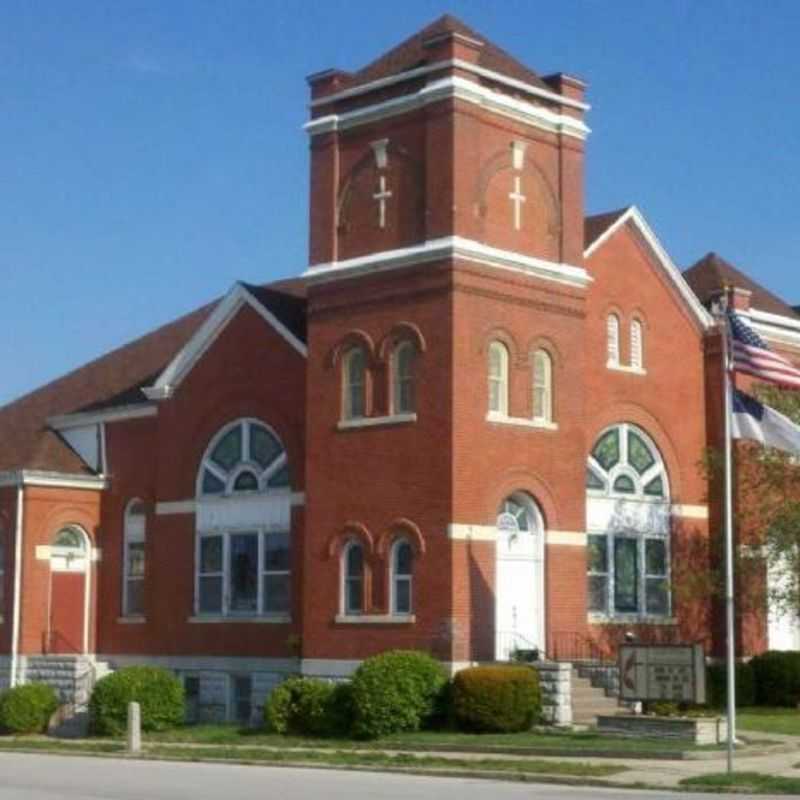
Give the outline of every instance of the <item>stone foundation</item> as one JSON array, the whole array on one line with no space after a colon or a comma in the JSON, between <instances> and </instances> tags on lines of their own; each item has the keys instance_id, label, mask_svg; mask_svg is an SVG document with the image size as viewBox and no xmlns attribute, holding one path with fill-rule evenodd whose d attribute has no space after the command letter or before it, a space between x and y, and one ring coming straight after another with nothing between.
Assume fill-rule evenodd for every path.
<instances>
[{"instance_id":1,"label":"stone foundation","mask_svg":"<svg viewBox=\"0 0 800 800\"><path fill-rule=\"evenodd\" d=\"M541 661L532 663L529 665L538 671L542 696L543 716L546 722L562 726L572 725L571 664L554 662Z\"/></svg>"},{"instance_id":2,"label":"stone foundation","mask_svg":"<svg viewBox=\"0 0 800 800\"><path fill-rule=\"evenodd\" d=\"M700 717L696 718L660 717L641 715L598 716L598 731L628 737L648 737L681 740L700 745L710 745L724 743L727 739L727 719L723 717Z\"/></svg>"}]
</instances>

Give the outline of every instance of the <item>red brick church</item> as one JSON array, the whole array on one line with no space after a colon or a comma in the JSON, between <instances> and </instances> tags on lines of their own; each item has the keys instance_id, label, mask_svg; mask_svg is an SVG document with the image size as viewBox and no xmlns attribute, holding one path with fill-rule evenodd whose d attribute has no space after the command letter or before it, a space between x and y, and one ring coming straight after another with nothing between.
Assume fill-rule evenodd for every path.
<instances>
[{"instance_id":1,"label":"red brick church","mask_svg":"<svg viewBox=\"0 0 800 800\"><path fill-rule=\"evenodd\" d=\"M584 148L589 132L583 81L566 74L541 76L457 20L445 16L357 72L329 70L310 76L310 235L308 268L295 278L264 285L236 284L221 298L0 409L0 682L32 680L69 655L76 671L146 663L162 664L183 676L190 701L214 716L245 718L287 673L345 677L368 655L395 647L429 650L453 669L471 662L506 658L519 647L562 661L611 646L626 631L665 641L702 641L710 655L721 650L723 634L712 598L681 592L688 574L708 570L708 542L720 535L719 512L698 464L706 447L721 441L720 335L708 308L727 290L755 329L777 349L800 355L800 318L793 309L712 253L682 274L636 207L584 216ZM796 625L769 624L766 613L741 617L738 633L742 655L772 646L795 647Z\"/></svg>"}]
</instances>

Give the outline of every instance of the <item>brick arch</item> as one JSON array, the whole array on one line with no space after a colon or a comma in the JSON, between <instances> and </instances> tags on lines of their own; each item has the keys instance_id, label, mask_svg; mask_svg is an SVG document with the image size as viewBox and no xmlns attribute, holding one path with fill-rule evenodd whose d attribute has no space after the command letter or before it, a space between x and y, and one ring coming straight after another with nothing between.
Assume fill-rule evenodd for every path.
<instances>
[{"instance_id":1,"label":"brick arch","mask_svg":"<svg viewBox=\"0 0 800 800\"><path fill-rule=\"evenodd\" d=\"M391 523L387 529L380 536L376 544L375 552L380 558L385 558L393 543L399 538L408 538L416 556L424 555L426 551L426 545L420 529L414 522L405 518L398 518Z\"/></svg>"},{"instance_id":2,"label":"brick arch","mask_svg":"<svg viewBox=\"0 0 800 800\"><path fill-rule=\"evenodd\" d=\"M502 474L497 481L486 494L484 506L486 523L493 526L497 518L497 511L501 504L506 498L515 493L523 493L529 495L537 505L541 513L545 531L553 529L559 530L556 496L551 486L539 475L533 471L525 468L511 468Z\"/></svg>"},{"instance_id":3,"label":"brick arch","mask_svg":"<svg viewBox=\"0 0 800 800\"><path fill-rule=\"evenodd\" d=\"M87 536L92 547L97 547L97 531L100 520L95 518L84 509L80 507L72 505L57 506L45 516L42 527L46 533L48 544L52 541L53 537L63 528L71 526L79 527Z\"/></svg>"},{"instance_id":4,"label":"brick arch","mask_svg":"<svg viewBox=\"0 0 800 800\"><path fill-rule=\"evenodd\" d=\"M560 368L563 366L564 358L560 349L557 345L554 340L546 336L538 335L530 339L527 349L527 356L528 360L532 365L534 353L538 350L545 350L551 358L554 367Z\"/></svg>"},{"instance_id":5,"label":"brick arch","mask_svg":"<svg viewBox=\"0 0 800 800\"><path fill-rule=\"evenodd\" d=\"M368 333L361 329L353 329L345 334L333 347L328 355L327 363L329 367L335 367L347 350L352 347L359 346L365 348L367 355L367 367L373 367L377 361L376 354L376 349L374 341Z\"/></svg>"},{"instance_id":6,"label":"brick arch","mask_svg":"<svg viewBox=\"0 0 800 800\"><path fill-rule=\"evenodd\" d=\"M491 325L484 330L479 342L479 352L483 357L488 357L489 347L493 341L498 341L502 343L507 347L509 356L509 369L518 363L520 353L520 349L514 336L508 329L500 325Z\"/></svg>"},{"instance_id":7,"label":"brick arch","mask_svg":"<svg viewBox=\"0 0 800 800\"><path fill-rule=\"evenodd\" d=\"M427 350L427 342L419 327L414 323L406 321L402 321L392 326L389 332L383 338L377 348L377 359L382 362L386 361L395 345L402 341L410 341L415 345L417 352L422 353Z\"/></svg>"},{"instance_id":8,"label":"brick arch","mask_svg":"<svg viewBox=\"0 0 800 800\"><path fill-rule=\"evenodd\" d=\"M632 403L621 403L613 406L597 414L589 420L587 427L587 458L603 430L614 425L625 423L637 425L652 439L659 451L666 467L670 488L671 502L676 503L682 494L683 473L675 444L669 433L659 420L642 406Z\"/></svg>"},{"instance_id":9,"label":"brick arch","mask_svg":"<svg viewBox=\"0 0 800 800\"><path fill-rule=\"evenodd\" d=\"M337 557L341 554L344 547L347 542L355 538L365 546L366 554L365 562L374 554L375 550L374 538L367 527L362 523L355 521L348 521L340 531L334 534L328 539L325 550L326 555L329 559Z\"/></svg>"}]
</instances>

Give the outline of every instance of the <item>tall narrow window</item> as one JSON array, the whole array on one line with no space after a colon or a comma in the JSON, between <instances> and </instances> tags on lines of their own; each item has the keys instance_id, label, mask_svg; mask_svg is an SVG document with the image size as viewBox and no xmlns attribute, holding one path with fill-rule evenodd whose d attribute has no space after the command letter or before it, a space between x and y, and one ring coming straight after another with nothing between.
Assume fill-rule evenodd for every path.
<instances>
[{"instance_id":1,"label":"tall narrow window","mask_svg":"<svg viewBox=\"0 0 800 800\"><path fill-rule=\"evenodd\" d=\"M552 409L553 405L552 398L552 361L550 355L544 350L537 350L534 355L533 372L533 417L535 421L548 423L552 421Z\"/></svg>"},{"instance_id":2,"label":"tall narrow window","mask_svg":"<svg viewBox=\"0 0 800 800\"><path fill-rule=\"evenodd\" d=\"M506 416L508 412L508 350L502 343L495 341L489 347L488 379L489 399L489 413Z\"/></svg>"},{"instance_id":3,"label":"tall narrow window","mask_svg":"<svg viewBox=\"0 0 800 800\"><path fill-rule=\"evenodd\" d=\"M146 533L146 517L144 504L136 498L129 503L125 512L124 523L124 566L123 589L123 616L140 616L144 614L145 543Z\"/></svg>"},{"instance_id":4,"label":"tall narrow window","mask_svg":"<svg viewBox=\"0 0 800 800\"><path fill-rule=\"evenodd\" d=\"M643 369L643 329L642 324L639 320L635 319L631 322L631 328L630 332L631 340L631 367L638 370Z\"/></svg>"},{"instance_id":5,"label":"tall narrow window","mask_svg":"<svg viewBox=\"0 0 800 800\"><path fill-rule=\"evenodd\" d=\"M366 413L366 362L364 350L359 347L354 347L347 352L343 360L343 414L345 419L352 419L364 417Z\"/></svg>"},{"instance_id":6,"label":"tall narrow window","mask_svg":"<svg viewBox=\"0 0 800 800\"><path fill-rule=\"evenodd\" d=\"M413 574L413 551L408 541L402 539L395 542L392 548L391 559L391 612L398 615L411 614L413 609L412 598Z\"/></svg>"},{"instance_id":7,"label":"tall narrow window","mask_svg":"<svg viewBox=\"0 0 800 800\"><path fill-rule=\"evenodd\" d=\"M392 411L396 414L414 413L415 409L414 376L415 348L411 342L405 340L396 346L392 355Z\"/></svg>"},{"instance_id":8,"label":"tall narrow window","mask_svg":"<svg viewBox=\"0 0 800 800\"><path fill-rule=\"evenodd\" d=\"M346 547L343 554L343 610L345 615L358 615L363 612L364 576L364 557L362 544L356 542L351 542Z\"/></svg>"},{"instance_id":9,"label":"tall narrow window","mask_svg":"<svg viewBox=\"0 0 800 800\"><path fill-rule=\"evenodd\" d=\"M619 341L620 325L618 315L611 313L607 319L607 357L609 366L618 366L620 362L620 352Z\"/></svg>"}]
</instances>

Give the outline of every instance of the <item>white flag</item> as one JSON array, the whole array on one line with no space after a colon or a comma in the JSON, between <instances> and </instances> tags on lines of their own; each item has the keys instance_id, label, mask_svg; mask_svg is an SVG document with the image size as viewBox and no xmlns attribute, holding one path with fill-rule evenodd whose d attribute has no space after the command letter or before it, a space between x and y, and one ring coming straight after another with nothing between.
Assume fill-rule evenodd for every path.
<instances>
[{"instance_id":1,"label":"white flag","mask_svg":"<svg viewBox=\"0 0 800 800\"><path fill-rule=\"evenodd\" d=\"M739 391L735 391L733 399L732 438L754 440L766 446L773 447L794 455L800 455L800 427L786 416Z\"/></svg>"}]
</instances>

